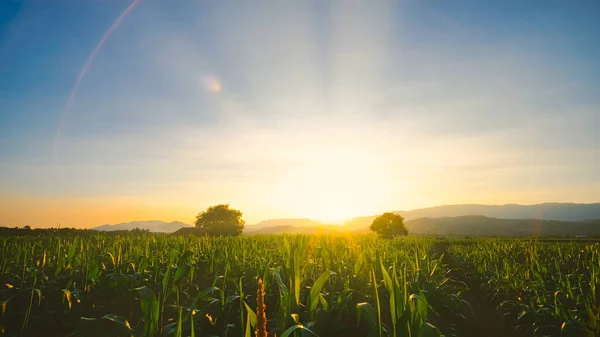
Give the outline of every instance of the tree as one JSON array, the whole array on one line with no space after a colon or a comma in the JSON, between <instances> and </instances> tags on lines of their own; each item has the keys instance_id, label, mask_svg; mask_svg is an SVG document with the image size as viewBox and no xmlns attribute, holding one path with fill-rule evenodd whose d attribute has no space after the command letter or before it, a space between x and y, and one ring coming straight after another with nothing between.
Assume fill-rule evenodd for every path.
<instances>
[{"instance_id":1,"label":"tree","mask_svg":"<svg viewBox=\"0 0 600 337\"><path fill-rule=\"evenodd\" d=\"M196 227L207 229L211 234L220 235L231 235L233 236L241 234L245 224L245 222L242 218L242 212L238 210L229 207L228 203L209 207L208 206L207 210L198 214L194 223Z\"/></svg>"},{"instance_id":2,"label":"tree","mask_svg":"<svg viewBox=\"0 0 600 337\"><path fill-rule=\"evenodd\" d=\"M392 238L396 236L402 235L404 236L408 235L408 231L404 223L404 219L402 216L389 212L387 212L379 216L374 220L370 226L370 229L380 235L384 238Z\"/></svg>"}]
</instances>

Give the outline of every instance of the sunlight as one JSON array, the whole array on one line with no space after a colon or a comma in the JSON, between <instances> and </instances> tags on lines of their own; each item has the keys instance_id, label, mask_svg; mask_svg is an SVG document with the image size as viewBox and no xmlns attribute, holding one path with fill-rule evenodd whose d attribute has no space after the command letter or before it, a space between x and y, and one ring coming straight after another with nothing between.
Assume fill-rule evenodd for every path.
<instances>
[{"instance_id":1,"label":"sunlight","mask_svg":"<svg viewBox=\"0 0 600 337\"><path fill-rule=\"evenodd\" d=\"M318 221L324 224L333 225L342 225L347 220L355 216L352 209L346 205L346 201L338 195L332 193L325 196L325 202L315 205L315 209L311 213L309 217Z\"/></svg>"},{"instance_id":2,"label":"sunlight","mask_svg":"<svg viewBox=\"0 0 600 337\"><path fill-rule=\"evenodd\" d=\"M387 174L381 166L374 165L372 160L373 154L359 148L323 148L312 149L299 165L293 169L285 180L280 182L276 203L288 205L289 212L295 216L316 219L328 224L342 224L345 220L358 216L375 214L388 204L391 197L387 182Z\"/></svg>"}]
</instances>

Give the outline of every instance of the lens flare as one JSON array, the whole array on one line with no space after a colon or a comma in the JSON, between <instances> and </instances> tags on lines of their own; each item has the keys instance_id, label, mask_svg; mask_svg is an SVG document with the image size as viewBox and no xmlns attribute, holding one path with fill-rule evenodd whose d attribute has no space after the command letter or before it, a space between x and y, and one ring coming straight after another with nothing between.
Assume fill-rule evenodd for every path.
<instances>
[{"instance_id":1,"label":"lens flare","mask_svg":"<svg viewBox=\"0 0 600 337\"><path fill-rule=\"evenodd\" d=\"M222 88L222 85L220 80L215 76L210 75L212 76L206 76L204 79L204 85L206 90L211 93L217 93L221 92Z\"/></svg>"},{"instance_id":2,"label":"lens flare","mask_svg":"<svg viewBox=\"0 0 600 337\"><path fill-rule=\"evenodd\" d=\"M75 82L70 92L66 103L60 117L59 122L53 143L53 156L56 156L56 150L59 139L75 97L82 80L86 74L98 53L112 33L122 22L131 11L139 4L141 0L134 0L119 16L108 29L104 34L94 49L89 56L84 65L81 69Z\"/></svg>"}]
</instances>

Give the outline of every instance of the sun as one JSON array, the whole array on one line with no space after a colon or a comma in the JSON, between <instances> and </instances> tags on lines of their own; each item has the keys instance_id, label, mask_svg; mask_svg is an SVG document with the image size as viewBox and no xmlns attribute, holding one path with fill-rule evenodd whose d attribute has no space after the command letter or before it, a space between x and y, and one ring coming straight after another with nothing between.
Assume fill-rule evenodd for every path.
<instances>
[{"instance_id":1,"label":"sun","mask_svg":"<svg viewBox=\"0 0 600 337\"><path fill-rule=\"evenodd\" d=\"M287 205L288 213L293 216L313 219L326 224L344 224L345 221L355 217L375 214L390 201L390 192L388 187L386 175L379 167L372 165L367 156L347 148L346 152L338 152L333 155L327 151L319 152L315 150L310 157L291 171L286 180L278 182L279 190L276 203Z\"/></svg>"},{"instance_id":2,"label":"sun","mask_svg":"<svg viewBox=\"0 0 600 337\"><path fill-rule=\"evenodd\" d=\"M314 210L310 214L309 218L316 220L324 224L333 224L340 225L353 217L357 216L353 211L353 210L345 205L345 200L339 196L330 195L332 196L325 201L326 202L322 202L318 205L313 206Z\"/></svg>"},{"instance_id":3,"label":"sun","mask_svg":"<svg viewBox=\"0 0 600 337\"><path fill-rule=\"evenodd\" d=\"M313 186L314 190L318 192L311 197L304 198L301 202L304 206L300 214L304 217L319 221L324 224L333 224L342 225L348 220L358 216L370 215L374 212L370 207L376 204L376 198L370 198L374 203L369 203L365 204L363 200L368 199L368 195L373 195L357 181L343 180L332 182L332 176L328 176L321 174L320 177L329 183L317 184Z\"/></svg>"}]
</instances>

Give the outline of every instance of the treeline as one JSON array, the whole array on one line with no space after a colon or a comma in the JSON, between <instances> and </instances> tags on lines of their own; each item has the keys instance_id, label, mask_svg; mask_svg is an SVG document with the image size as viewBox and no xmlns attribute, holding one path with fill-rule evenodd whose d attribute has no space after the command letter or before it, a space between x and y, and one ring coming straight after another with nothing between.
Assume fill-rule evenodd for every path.
<instances>
[{"instance_id":1,"label":"treeline","mask_svg":"<svg viewBox=\"0 0 600 337\"><path fill-rule=\"evenodd\" d=\"M140 229L138 228L131 230L101 231L91 229L63 228L32 228L28 226L23 227L0 227L0 237L13 236L69 236L73 235L84 236L93 236L101 233L110 236L114 236L126 234L131 235L159 235L162 233L153 233L146 229Z\"/></svg>"}]
</instances>

